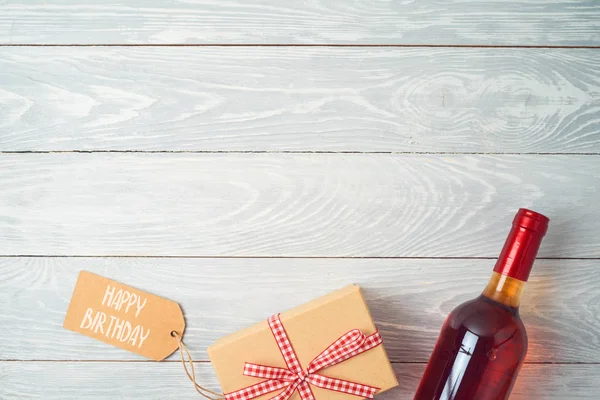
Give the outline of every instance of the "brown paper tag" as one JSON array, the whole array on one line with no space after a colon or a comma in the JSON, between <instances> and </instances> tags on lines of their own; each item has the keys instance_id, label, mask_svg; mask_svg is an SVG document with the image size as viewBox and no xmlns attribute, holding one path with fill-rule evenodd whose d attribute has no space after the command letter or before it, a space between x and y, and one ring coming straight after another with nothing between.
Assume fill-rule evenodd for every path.
<instances>
[{"instance_id":1,"label":"brown paper tag","mask_svg":"<svg viewBox=\"0 0 600 400\"><path fill-rule=\"evenodd\" d=\"M177 303L139 290L86 271L81 271L64 321L64 328L68 329L154 360L162 360L178 349L178 339L170 334L173 330L182 337L185 327L185 322L181 309Z\"/></svg>"}]
</instances>

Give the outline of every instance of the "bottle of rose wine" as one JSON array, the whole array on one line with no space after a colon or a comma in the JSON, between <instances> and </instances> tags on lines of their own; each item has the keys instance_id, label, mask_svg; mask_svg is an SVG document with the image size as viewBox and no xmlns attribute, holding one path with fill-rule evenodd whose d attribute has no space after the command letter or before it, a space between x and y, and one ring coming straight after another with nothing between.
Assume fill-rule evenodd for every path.
<instances>
[{"instance_id":1,"label":"bottle of rose wine","mask_svg":"<svg viewBox=\"0 0 600 400\"><path fill-rule=\"evenodd\" d=\"M525 209L520 209L516 215L512 227L488 284L480 296L455 308L447 318L416 393L415 400L503 400L508 399L527 351L527 335L519 314L519 302L523 287L529 275L543 237L547 231L549 219L541 214Z\"/></svg>"}]
</instances>

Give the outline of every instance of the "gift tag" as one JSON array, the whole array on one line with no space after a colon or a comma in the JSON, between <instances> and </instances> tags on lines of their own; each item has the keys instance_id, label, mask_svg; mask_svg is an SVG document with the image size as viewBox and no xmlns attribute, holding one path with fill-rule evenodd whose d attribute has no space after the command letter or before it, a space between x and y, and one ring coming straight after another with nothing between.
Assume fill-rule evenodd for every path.
<instances>
[{"instance_id":1,"label":"gift tag","mask_svg":"<svg viewBox=\"0 0 600 400\"><path fill-rule=\"evenodd\" d=\"M185 328L185 321L180 307L177 303L133 288L87 271L81 271L64 321L64 328L68 329L154 360L162 360L177 350Z\"/></svg>"}]
</instances>

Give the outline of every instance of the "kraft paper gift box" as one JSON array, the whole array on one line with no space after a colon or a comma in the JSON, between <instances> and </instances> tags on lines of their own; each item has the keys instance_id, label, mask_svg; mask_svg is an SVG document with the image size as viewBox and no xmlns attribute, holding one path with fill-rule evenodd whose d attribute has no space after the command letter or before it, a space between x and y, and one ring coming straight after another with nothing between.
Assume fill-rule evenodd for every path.
<instances>
[{"instance_id":1,"label":"kraft paper gift box","mask_svg":"<svg viewBox=\"0 0 600 400\"><path fill-rule=\"evenodd\" d=\"M340 346L352 353L352 349L344 346L350 335L359 342L366 343L378 335L377 331L359 287L351 285L274 317L223 338L208 348L208 353L227 400L246 399L266 400L282 394L278 399L303 400L311 398L310 394L299 394L309 386L316 400L333 400L369 398L361 390L351 394L339 390L339 386L324 385L327 389L313 384L314 379L322 376L377 388L377 395L398 385L397 380L382 343L369 347L364 343L362 348L367 350L357 355L350 354L343 361L331 366L327 366L328 357L337 354ZM281 346L285 349L285 338L278 337L278 329L284 330L299 363L284 359ZM316 365L326 364L326 367L315 372L319 376L309 379L306 374L309 368L315 369L313 360L321 355ZM323 352L348 332L354 332L338 343L336 351L322 355ZM267 387L272 389L278 385L286 385L265 395L263 390ZM308 385L300 382L302 377L291 383L290 377L303 376ZM274 372L287 375L287 381L282 383L281 377L273 375ZM255 372L247 376L244 372ZM297 375L299 367L303 372ZM290 386L298 384L297 389ZM265 365L270 369L265 371Z\"/></svg>"}]
</instances>

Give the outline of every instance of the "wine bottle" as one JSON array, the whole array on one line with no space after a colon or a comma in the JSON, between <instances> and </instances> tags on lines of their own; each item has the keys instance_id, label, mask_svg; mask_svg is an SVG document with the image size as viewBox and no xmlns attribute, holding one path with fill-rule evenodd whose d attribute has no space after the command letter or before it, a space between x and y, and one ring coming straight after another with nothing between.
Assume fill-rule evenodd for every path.
<instances>
[{"instance_id":1,"label":"wine bottle","mask_svg":"<svg viewBox=\"0 0 600 400\"><path fill-rule=\"evenodd\" d=\"M488 284L481 295L456 307L447 318L416 393L414 400L504 400L508 398L526 354L528 344L526 331L519 315L519 303L524 284L527 280L543 237L547 231L549 219L541 214L525 209L520 209L514 219L512 227Z\"/></svg>"}]
</instances>

